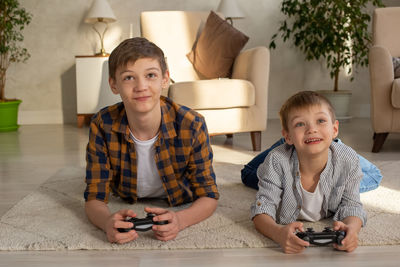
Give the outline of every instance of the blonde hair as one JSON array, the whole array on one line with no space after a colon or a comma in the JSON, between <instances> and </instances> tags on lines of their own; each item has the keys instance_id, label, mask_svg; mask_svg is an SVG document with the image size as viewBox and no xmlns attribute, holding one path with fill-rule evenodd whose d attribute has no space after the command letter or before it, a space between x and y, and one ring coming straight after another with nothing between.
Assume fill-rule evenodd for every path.
<instances>
[{"instance_id":1,"label":"blonde hair","mask_svg":"<svg viewBox=\"0 0 400 267\"><path fill-rule=\"evenodd\" d=\"M334 108L328 99L321 95L313 91L301 91L288 98L282 106L279 112L282 128L286 131L288 131L288 120L289 112L293 110L293 109L306 108L316 105L326 104L330 113L332 121L333 123L336 119L335 112Z\"/></svg>"}]
</instances>

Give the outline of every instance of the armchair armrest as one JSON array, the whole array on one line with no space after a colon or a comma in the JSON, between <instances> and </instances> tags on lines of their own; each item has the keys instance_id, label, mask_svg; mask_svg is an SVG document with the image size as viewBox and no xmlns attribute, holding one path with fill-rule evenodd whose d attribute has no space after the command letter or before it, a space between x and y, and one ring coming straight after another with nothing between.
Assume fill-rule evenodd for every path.
<instances>
[{"instance_id":1,"label":"armchair armrest","mask_svg":"<svg viewBox=\"0 0 400 267\"><path fill-rule=\"evenodd\" d=\"M394 79L394 75L392 57L388 49L382 46L376 45L371 48L369 54L369 69L370 75L371 97L371 117L374 130L377 134L386 131L383 129L391 129L391 126L393 114L393 107L391 103L391 90ZM381 119L385 117L385 121Z\"/></svg>"},{"instance_id":2,"label":"armchair armrest","mask_svg":"<svg viewBox=\"0 0 400 267\"><path fill-rule=\"evenodd\" d=\"M256 47L241 52L236 58L233 67L232 75L232 79L242 79L250 81L254 85L256 93L256 102L255 104L260 110L263 114L267 114L268 94L269 71L270 59L270 53L268 48L264 47Z\"/></svg>"},{"instance_id":3,"label":"armchair armrest","mask_svg":"<svg viewBox=\"0 0 400 267\"><path fill-rule=\"evenodd\" d=\"M374 45L376 46L371 47L369 54L369 63L370 73L371 85L375 85L380 88L385 87L390 88L394 79L394 73L393 68L392 57L388 49L382 46ZM379 92L380 95L383 92Z\"/></svg>"}]
</instances>

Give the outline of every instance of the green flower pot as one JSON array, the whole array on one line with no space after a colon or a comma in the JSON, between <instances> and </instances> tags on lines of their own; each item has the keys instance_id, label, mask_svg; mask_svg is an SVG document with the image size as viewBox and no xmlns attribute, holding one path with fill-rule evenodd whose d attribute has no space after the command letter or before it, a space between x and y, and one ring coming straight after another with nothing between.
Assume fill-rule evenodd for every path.
<instances>
[{"instance_id":1,"label":"green flower pot","mask_svg":"<svg viewBox=\"0 0 400 267\"><path fill-rule=\"evenodd\" d=\"M16 131L18 129L19 125L17 124L18 116L18 108L19 104L23 101L19 100L12 100L14 101L0 102L0 132Z\"/></svg>"}]
</instances>

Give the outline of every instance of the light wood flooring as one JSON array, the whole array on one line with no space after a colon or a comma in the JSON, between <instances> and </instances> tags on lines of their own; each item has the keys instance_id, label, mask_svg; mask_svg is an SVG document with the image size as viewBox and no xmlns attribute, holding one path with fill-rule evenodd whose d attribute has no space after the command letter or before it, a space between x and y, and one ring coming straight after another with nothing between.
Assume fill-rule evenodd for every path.
<instances>
[{"instance_id":1,"label":"light wood flooring","mask_svg":"<svg viewBox=\"0 0 400 267\"><path fill-rule=\"evenodd\" d=\"M142 250L120 251L44 251L0 252L0 266L128 266L132 267L139 266L245 266L389 266L400 266L400 246L381 246L377 247L359 247L354 253L346 253L335 251L329 247L313 247L298 255L286 255L279 249L227 249L193 250ZM68 166L85 166L85 148L87 141L88 128L79 129L74 125L26 125L20 127L19 132L5 133L0 133L0 217L5 213L22 198L34 190L43 182L61 168ZM349 122L341 123L340 128L340 138L369 160L377 159L381 160L396 161L400 159L400 135L390 134L380 153L376 154L371 153L372 143L372 132L369 119L353 119ZM244 164L258 153L251 151L250 135L246 133L234 134L233 139L227 139L223 136L217 136L212 138L215 161L224 161L240 164ZM266 148L275 142L280 136L280 126L278 120L269 120L268 125L268 130L262 134L262 147Z\"/></svg>"}]
</instances>

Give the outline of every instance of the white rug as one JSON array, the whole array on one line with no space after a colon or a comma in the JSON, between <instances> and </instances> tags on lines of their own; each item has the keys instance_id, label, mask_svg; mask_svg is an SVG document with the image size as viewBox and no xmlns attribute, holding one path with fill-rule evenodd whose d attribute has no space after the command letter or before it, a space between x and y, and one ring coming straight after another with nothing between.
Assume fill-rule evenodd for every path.
<instances>
[{"instance_id":1,"label":"white rug","mask_svg":"<svg viewBox=\"0 0 400 267\"><path fill-rule=\"evenodd\" d=\"M89 223L85 215L83 207L84 173L84 169L72 167L62 169L32 193L19 202L0 219L0 250L75 250L84 249L107 250L130 249L181 249L212 248L277 247L275 243L259 234L255 229L249 218L249 207L254 198L256 191L242 185L240 179L240 171L242 165L223 163L214 163L218 184L221 195L218 208L214 215L207 220L182 231L174 241L164 242L154 239L151 231L139 234L139 239L125 245L109 244L104 233ZM400 244L400 231L398 225L400 218L400 193L397 180L391 183L389 177L383 178L389 181L374 191L362 194L362 200L368 212L368 224L360 233L360 245L387 245ZM164 202L139 203L132 206L113 197L110 202L111 211L129 207L135 210L141 218L145 215L143 209L145 205L168 207ZM331 225L330 219L307 225L312 227L316 230L322 230L324 226ZM390 163L386 162L384 166L378 166L390 169ZM393 172L392 179L397 178Z\"/></svg>"}]
</instances>

